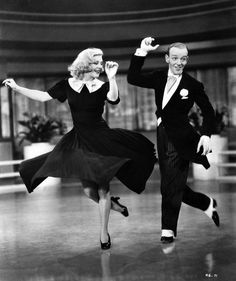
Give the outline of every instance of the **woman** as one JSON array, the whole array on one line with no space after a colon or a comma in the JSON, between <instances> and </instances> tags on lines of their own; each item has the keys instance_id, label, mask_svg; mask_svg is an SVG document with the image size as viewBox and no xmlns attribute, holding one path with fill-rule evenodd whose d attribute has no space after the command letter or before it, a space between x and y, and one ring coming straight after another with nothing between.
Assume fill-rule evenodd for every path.
<instances>
[{"instance_id":1,"label":"woman","mask_svg":"<svg viewBox=\"0 0 236 281\"><path fill-rule=\"evenodd\" d=\"M136 193L140 193L144 190L146 182L152 171L156 160L155 155L154 146L150 141L140 134L126 130L118 129L110 129L102 117L105 101L111 104L118 104L120 100L115 76L118 68L118 64L114 62L109 61L105 63L105 71L109 82L103 82L97 79L104 70L103 65L103 54L102 50L95 48L89 48L82 51L68 68L72 77L62 80L46 92L21 87L15 83L14 79L7 79L2 82L11 88L15 91L30 98L41 101L47 101L53 98L63 102L68 101L70 107L74 128L64 136L55 147L52 152L44 154L40 156L23 162L20 167L20 174L29 192L31 192L48 176L56 177L77 178L81 181L85 194L90 198L99 204L99 208L101 220L101 226L100 241L102 249L109 249L111 245L110 237L108 231L108 222L110 209L120 212L125 216L129 216L127 208L119 203L117 198L110 198L109 183L113 177L117 177L123 184Z\"/></svg>"}]
</instances>

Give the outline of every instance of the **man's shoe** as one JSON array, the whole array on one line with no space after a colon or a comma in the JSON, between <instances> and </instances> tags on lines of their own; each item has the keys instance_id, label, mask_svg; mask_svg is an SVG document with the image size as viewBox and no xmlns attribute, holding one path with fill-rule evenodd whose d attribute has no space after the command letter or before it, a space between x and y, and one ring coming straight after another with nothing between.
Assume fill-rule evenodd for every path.
<instances>
[{"instance_id":1,"label":"man's shoe","mask_svg":"<svg viewBox=\"0 0 236 281\"><path fill-rule=\"evenodd\" d=\"M205 212L207 216L211 218L217 227L221 226L220 225L220 221L219 216L216 210L217 204L216 200L212 198L210 198L210 202L209 206Z\"/></svg>"},{"instance_id":2,"label":"man's shoe","mask_svg":"<svg viewBox=\"0 0 236 281\"><path fill-rule=\"evenodd\" d=\"M168 237L166 236L162 236L160 241L164 244L166 244L174 242L174 240L173 236Z\"/></svg>"},{"instance_id":3,"label":"man's shoe","mask_svg":"<svg viewBox=\"0 0 236 281\"><path fill-rule=\"evenodd\" d=\"M220 221L219 216L216 210L217 204L216 200L214 198L213 200L213 206L212 219L216 226L219 227L220 225Z\"/></svg>"}]
</instances>

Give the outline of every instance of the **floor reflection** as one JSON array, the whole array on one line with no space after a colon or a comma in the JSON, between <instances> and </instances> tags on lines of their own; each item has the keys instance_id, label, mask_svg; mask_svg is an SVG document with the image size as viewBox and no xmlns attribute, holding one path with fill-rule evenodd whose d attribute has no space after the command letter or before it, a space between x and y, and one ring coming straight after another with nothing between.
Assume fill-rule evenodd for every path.
<instances>
[{"instance_id":1,"label":"floor reflection","mask_svg":"<svg viewBox=\"0 0 236 281\"><path fill-rule=\"evenodd\" d=\"M129 207L130 216L125 218L116 213L111 213L110 231L112 242L112 249L103 252L99 247L99 218L97 210L97 205L86 199L78 186L60 188L44 192L37 192L30 195L23 193L1 194L0 199L0 281L61 281L75 281L79 280L86 281L124 281L141 280L150 281L154 280L163 281L198 281L205 280L230 281L236 280L236 235L235 208L236 190L229 189L229 184L224 192L223 187L210 182L202 184L195 182L192 186L199 191L203 190L218 200L222 225L219 229L201 212L183 205L180 218L178 237L174 243L169 245L160 244L160 208L161 198L156 185L150 186L148 190L141 196L133 194L115 183L113 187L113 193L121 195L122 201Z\"/></svg>"}]
</instances>

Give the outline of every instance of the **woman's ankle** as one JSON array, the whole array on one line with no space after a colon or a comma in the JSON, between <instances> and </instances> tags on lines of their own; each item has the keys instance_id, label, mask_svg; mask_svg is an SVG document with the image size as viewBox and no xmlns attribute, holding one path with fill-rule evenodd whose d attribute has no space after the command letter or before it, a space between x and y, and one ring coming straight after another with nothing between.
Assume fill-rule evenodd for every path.
<instances>
[{"instance_id":1,"label":"woman's ankle","mask_svg":"<svg viewBox=\"0 0 236 281\"><path fill-rule=\"evenodd\" d=\"M101 242L103 243L107 242L109 238L108 231L103 231L105 232L101 232L100 237Z\"/></svg>"},{"instance_id":2,"label":"woman's ankle","mask_svg":"<svg viewBox=\"0 0 236 281\"><path fill-rule=\"evenodd\" d=\"M122 208L116 203L112 201L111 202L111 209L120 213L123 211L123 208Z\"/></svg>"}]
</instances>

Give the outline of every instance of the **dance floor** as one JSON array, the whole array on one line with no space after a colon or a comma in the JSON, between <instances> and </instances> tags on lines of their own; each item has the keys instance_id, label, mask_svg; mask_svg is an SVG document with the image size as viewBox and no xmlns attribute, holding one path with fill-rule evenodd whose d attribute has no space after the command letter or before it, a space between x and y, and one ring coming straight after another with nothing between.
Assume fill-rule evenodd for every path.
<instances>
[{"instance_id":1,"label":"dance floor","mask_svg":"<svg viewBox=\"0 0 236 281\"><path fill-rule=\"evenodd\" d=\"M22 191L0 194L0 281L93 281L97 280L108 281L131 281L135 280L154 281L199 281L203 280L228 281L236 280L236 183L220 183L213 181L193 181L189 184L195 190L202 191L212 196L218 201L221 224L220 228L215 227L212 221L201 211L182 205L179 221L178 237L173 244L165 246L160 243L160 220L161 200L158 180L148 182L147 190L141 195L134 194L116 181L112 183L111 188L112 194L121 196L121 202L129 207L130 216L126 218L115 212L111 212L109 230L112 241L112 249L105 251L101 251L99 243L99 222L98 205L86 198L81 189L75 184L65 184L61 186L49 187L43 187L31 194Z\"/></svg>"}]
</instances>

